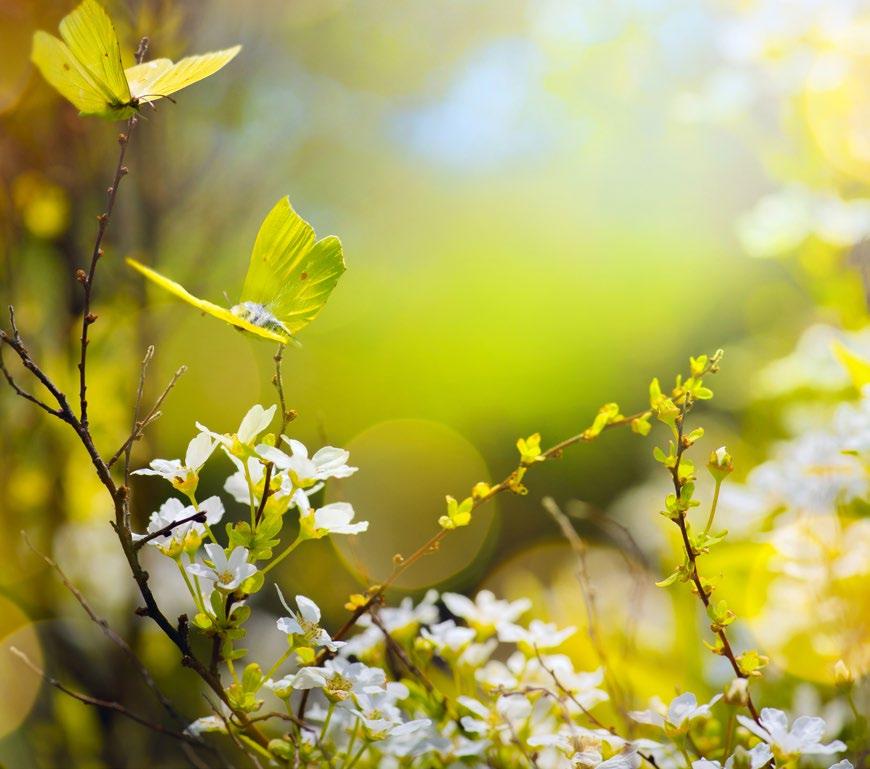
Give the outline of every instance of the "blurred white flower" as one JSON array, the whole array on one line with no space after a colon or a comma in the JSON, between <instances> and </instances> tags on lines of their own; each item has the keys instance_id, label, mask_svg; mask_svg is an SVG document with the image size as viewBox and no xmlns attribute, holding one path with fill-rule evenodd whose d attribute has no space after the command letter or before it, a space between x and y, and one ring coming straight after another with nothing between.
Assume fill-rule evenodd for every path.
<instances>
[{"instance_id":1,"label":"blurred white flower","mask_svg":"<svg viewBox=\"0 0 870 769\"><path fill-rule=\"evenodd\" d=\"M749 759L749 765L750 769L760 769L768 763L772 758L772 754L769 746L764 741L745 752ZM722 764L716 760L701 759L692 762L692 769L722 769ZM724 769L732 769L735 762L735 756L731 755L725 760Z\"/></svg>"},{"instance_id":2,"label":"blurred white flower","mask_svg":"<svg viewBox=\"0 0 870 769\"><path fill-rule=\"evenodd\" d=\"M532 655L534 651L558 647L568 638L576 632L576 627L570 626L560 630L555 624L533 619L527 628L508 622L500 623L497 629L499 640L509 643L517 643L528 655Z\"/></svg>"},{"instance_id":3,"label":"blurred white flower","mask_svg":"<svg viewBox=\"0 0 870 769\"><path fill-rule=\"evenodd\" d=\"M821 743L826 727L825 721L821 718L804 716L798 717L789 729L787 714L783 711L772 708L762 708L760 715L760 725L750 718L741 714L737 716L740 723L748 730L760 738L770 746L779 760L788 760L804 754L830 754L845 750L845 744L838 740L825 744Z\"/></svg>"},{"instance_id":4,"label":"blurred white flower","mask_svg":"<svg viewBox=\"0 0 870 769\"><path fill-rule=\"evenodd\" d=\"M485 637L493 634L501 622L514 622L531 607L531 600L523 598L512 602L505 600L496 599L493 593L488 590L483 590L477 593L473 600L463 595L455 593L442 593L442 599L448 610L453 614L463 619L480 634Z\"/></svg>"},{"instance_id":5,"label":"blurred white flower","mask_svg":"<svg viewBox=\"0 0 870 769\"><path fill-rule=\"evenodd\" d=\"M699 705L696 697L691 691L674 698L665 710L660 701L654 701L654 708L642 711L630 711L629 716L637 722L654 725L664 729L666 726L680 733L687 731L690 725L694 720L707 717L710 713L710 709L723 695L717 694L707 704Z\"/></svg>"}]
</instances>

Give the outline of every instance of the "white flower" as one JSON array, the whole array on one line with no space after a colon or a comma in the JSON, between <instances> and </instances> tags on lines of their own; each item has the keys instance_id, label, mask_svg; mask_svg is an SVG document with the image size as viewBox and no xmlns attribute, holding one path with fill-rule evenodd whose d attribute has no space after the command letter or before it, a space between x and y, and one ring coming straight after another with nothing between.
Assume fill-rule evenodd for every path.
<instances>
[{"instance_id":1,"label":"white flower","mask_svg":"<svg viewBox=\"0 0 870 769\"><path fill-rule=\"evenodd\" d=\"M357 694L356 699L358 707L352 711L362 722L367 738L371 740L381 740L391 737L401 737L415 732L430 725L431 721L425 718L408 721L404 721L402 711L396 706L396 702L409 697L409 691L405 685L397 682L387 682L383 691L370 694Z\"/></svg>"},{"instance_id":2,"label":"white flower","mask_svg":"<svg viewBox=\"0 0 870 769\"><path fill-rule=\"evenodd\" d=\"M295 486L301 488L308 488L317 482L332 478L347 478L359 468L348 466L349 452L332 446L327 446L317 451L310 459L307 448L300 442L283 436L283 440L290 446L291 451L290 455L275 447L261 444L256 447L256 452L264 459L273 463L280 471L286 471Z\"/></svg>"},{"instance_id":3,"label":"white flower","mask_svg":"<svg viewBox=\"0 0 870 769\"><path fill-rule=\"evenodd\" d=\"M318 539L330 534L356 534L366 531L369 525L367 521L351 523L355 514L351 505L346 502L335 502L323 506L312 512L300 515L300 524L308 538Z\"/></svg>"},{"instance_id":4,"label":"white flower","mask_svg":"<svg viewBox=\"0 0 870 769\"><path fill-rule=\"evenodd\" d=\"M175 523L200 513L204 513L206 522L210 526L220 522L224 513L224 507L219 497L214 496L202 501L196 509L191 505L186 506L176 498L170 498L155 512L151 514L146 534L133 533L134 542L140 540ZM190 551L198 549L205 532L204 524L196 521L188 521L174 527L170 532L153 538L147 543L156 547L169 556L175 557L185 550Z\"/></svg>"},{"instance_id":5,"label":"white flower","mask_svg":"<svg viewBox=\"0 0 870 769\"><path fill-rule=\"evenodd\" d=\"M629 716L639 723L651 724L663 728L667 726L681 733L687 731L692 721L705 717L709 714L710 708L723 696L719 694L714 696L708 704L698 705L696 697L693 693L687 692L672 700L665 714L653 709L642 711L630 711Z\"/></svg>"},{"instance_id":6,"label":"white flower","mask_svg":"<svg viewBox=\"0 0 870 769\"><path fill-rule=\"evenodd\" d=\"M455 702L468 710L473 714L460 717L460 723L467 732L478 735L486 735L497 734L511 731L515 724L528 718L532 710L532 705L526 696L501 696L497 699L494 708L488 708L477 700L467 696L459 696Z\"/></svg>"},{"instance_id":7,"label":"white flower","mask_svg":"<svg viewBox=\"0 0 870 769\"><path fill-rule=\"evenodd\" d=\"M762 708L760 715L760 726L752 719L742 715L737 716L740 723L751 732L769 744L778 758L785 759L803 754L830 754L845 750L845 744L837 739L825 745L820 742L827 727L823 718L805 716L797 717L789 730L787 715L783 711L772 708Z\"/></svg>"},{"instance_id":8,"label":"white flower","mask_svg":"<svg viewBox=\"0 0 870 769\"><path fill-rule=\"evenodd\" d=\"M249 551L243 547L236 547L231 550L228 557L220 545L211 543L205 545L207 556L213 566L207 566L200 563L191 564L186 567L187 572L205 582L208 589L217 589L223 592L230 592L236 589L247 579L257 573L257 567L247 562Z\"/></svg>"},{"instance_id":9,"label":"white flower","mask_svg":"<svg viewBox=\"0 0 870 769\"><path fill-rule=\"evenodd\" d=\"M421 624L433 624L438 618L438 610L436 604L438 597L437 591L430 589L419 604L415 606L411 597L407 596L395 607L385 607L379 610L379 619L390 635L399 640L408 640L413 638ZM367 613L360 616L357 625L366 629L362 632L352 637L344 648L343 654L359 656L383 644L384 638L382 631L373 623L370 615Z\"/></svg>"},{"instance_id":10,"label":"white flower","mask_svg":"<svg viewBox=\"0 0 870 769\"><path fill-rule=\"evenodd\" d=\"M640 764L640 758L637 752L630 748L628 751L618 754L603 762L597 765L594 769L637 769Z\"/></svg>"},{"instance_id":11,"label":"white flower","mask_svg":"<svg viewBox=\"0 0 870 769\"><path fill-rule=\"evenodd\" d=\"M198 484L198 472L212 454L216 444L209 434L201 432L190 441L186 451L184 463L177 459L168 460L162 459L155 459L150 462L149 467L133 471L132 475L153 476L158 476L167 480L177 489L189 495L194 493Z\"/></svg>"},{"instance_id":12,"label":"white flower","mask_svg":"<svg viewBox=\"0 0 870 769\"><path fill-rule=\"evenodd\" d=\"M303 645L313 648L324 646L331 651L336 651L344 642L334 642L327 631L319 626L321 612L318 606L310 599L302 595L296 595L296 601L299 612L294 612L288 605L277 583L275 586L282 604L291 616L277 619L277 628L288 635L299 635Z\"/></svg>"},{"instance_id":13,"label":"white flower","mask_svg":"<svg viewBox=\"0 0 870 769\"><path fill-rule=\"evenodd\" d=\"M275 404L267 409L257 403L244 416L235 434L220 434L213 432L198 422L196 426L200 431L209 435L229 452L239 454L243 447L251 448L259 436L270 425L276 410Z\"/></svg>"},{"instance_id":14,"label":"white flower","mask_svg":"<svg viewBox=\"0 0 870 769\"><path fill-rule=\"evenodd\" d=\"M492 635L500 623L506 622L514 622L531 607L531 601L525 598L512 602L496 599L493 593L487 590L482 590L475 597L473 601L464 595L453 593L442 593L442 600L451 613L463 619L471 626L484 636Z\"/></svg>"},{"instance_id":15,"label":"white flower","mask_svg":"<svg viewBox=\"0 0 870 769\"><path fill-rule=\"evenodd\" d=\"M508 622L500 623L497 629L499 640L509 643L516 643L528 655L533 655L535 650L554 648L562 644L565 640L576 632L576 628L572 626L559 630L555 624L533 619L527 628Z\"/></svg>"},{"instance_id":16,"label":"white flower","mask_svg":"<svg viewBox=\"0 0 870 769\"><path fill-rule=\"evenodd\" d=\"M772 759L772 754L770 748L767 743L761 742L749 750L744 752L748 756L750 769L760 769L768 763ZM722 764L718 761L705 759L701 759L692 762L692 769L722 769ZM724 765L725 769L732 769L735 762L735 754L728 757Z\"/></svg>"},{"instance_id":17,"label":"white flower","mask_svg":"<svg viewBox=\"0 0 870 769\"><path fill-rule=\"evenodd\" d=\"M472 628L457 626L453 620L447 620L421 630L422 637L430 641L437 652L443 656L447 655L454 656L461 652L474 640L476 633Z\"/></svg>"},{"instance_id":18,"label":"white flower","mask_svg":"<svg viewBox=\"0 0 870 769\"><path fill-rule=\"evenodd\" d=\"M199 737L205 733L214 732L227 733L226 724L223 718L216 715L212 715L198 718L185 728L184 733L194 737Z\"/></svg>"},{"instance_id":19,"label":"white flower","mask_svg":"<svg viewBox=\"0 0 870 769\"><path fill-rule=\"evenodd\" d=\"M286 686L296 690L321 689L328 699L339 704L355 705L361 696L382 694L387 691L386 673L381 669L367 666L360 662L350 662L339 657L326 661L323 667L308 666L301 668L298 672L282 679Z\"/></svg>"}]
</instances>

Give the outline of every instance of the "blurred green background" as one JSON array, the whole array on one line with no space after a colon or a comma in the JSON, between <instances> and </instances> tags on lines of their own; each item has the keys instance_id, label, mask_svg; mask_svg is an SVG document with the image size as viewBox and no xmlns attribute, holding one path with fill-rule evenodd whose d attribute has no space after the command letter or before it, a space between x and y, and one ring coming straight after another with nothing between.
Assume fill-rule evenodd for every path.
<instances>
[{"instance_id":1,"label":"blurred green background","mask_svg":"<svg viewBox=\"0 0 870 769\"><path fill-rule=\"evenodd\" d=\"M773 17L767 3L661 2L382 1L144 2L109 3L127 58L143 33L151 38L150 56L177 56L243 43L242 55L218 75L148 112L136 131L96 287L90 398L98 444L112 450L126 435L139 362L148 343L158 348L147 388L152 399L179 364L189 367L133 461L181 455L197 421L230 432L253 402L273 402L271 345L242 335L145 286L122 262L132 254L210 300L235 302L259 222L284 193L321 235L336 233L343 241L349 268L323 313L284 358L289 404L301 413L290 430L308 445L347 445L361 472L329 493L352 500L371 531L336 553L327 542L315 543L282 571L282 585L314 594L332 622L341 622L345 597L367 578L383 577L394 552L409 552L433 530L446 493L462 496L473 481L500 478L515 465L515 438L540 430L546 446L585 428L602 402L616 400L627 413L643 407L651 376L672 377L690 354L727 348L713 409L714 433L730 439L742 427L746 467L761 455L752 438L775 429L749 409L752 377L763 361L790 352L802 329L815 320L857 328L865 316L859 272L846 262L850 245L870 229L866 209L841 215L838 227L815 226L801 206L757 206L785 184L851 201L867 194L867 145L845 136L866 104L866 49L846 32L867 29L860 4L842 3L840 27L811 2ZM70 274L84 264L116 154L117 126L79 117L39 78L27 60L34 29L54 30L70 3L0 1L0 228L2 304L15 303L22 332L57 379L72 384L81 295ZM143 652L166 676L177 668L171 649L130 616L131 584L112 546L108 505L80 450L59 427L2 388L0 392L0 587L8 631L40 629L46 655L81 661L67 668L83 689L117 695L120 673L85 664L91 653L112 654L16 534L25 528L40 548L54 553L97 605L131 638L144 633ZM534 473L529 496L503 499L404 583L416 591L432 584L473 591L511 559L559 539L539 498L580 499L601 510L649 473L649 445L628 434L614 434ZM99 714L56 698L0 744L0 757L64 756L75 766L112 766L112 738L95 745ZM157 481L137 480L134 487L139 526L166 495ZM822 102L811 78L832 53L846 62ZM23 701L0 719L0 734L15 729L31 704ZM0 663L10 682L36 695L32 676ZM171 752L138 736L157 766L172 766ZM203 484L216 493L231 468L217 462ZM202 706L194 693L180 693L192 711Z\"/></svg>"}]
</instances>

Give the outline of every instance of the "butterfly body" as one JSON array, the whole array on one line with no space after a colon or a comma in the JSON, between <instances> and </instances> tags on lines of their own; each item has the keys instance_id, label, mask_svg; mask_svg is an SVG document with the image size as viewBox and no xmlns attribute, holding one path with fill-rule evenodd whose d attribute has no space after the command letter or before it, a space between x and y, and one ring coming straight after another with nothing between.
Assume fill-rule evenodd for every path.
<instances>
[{"instance_id":1,"label":"butterfly body","mask_svg":"<svg viewBox=\"0 0 870 769\"><path fill-rule=\"evenodd\" d=\"M123 68L119 42L110 18L96 0L85 0L59 23L60 39L40 30L34 34L31 58L46 80L77 108L81 115L102 117L111 120L124 120L136 114L143 104L164 98L218 71L237 55L240 46L201 55L187 57L177 62L163 58Z\"/></svg>"},{"instance_id":2,"label":"butterfly body","mask_svg":"<svg viewBox=\"0 0 870 769\"><path fill-rule=\"evenodd\" d=\"M291 335L289 331L285 325L263 305L250 301L246 301L238 304L230 308L230 312L234 315L258 327L284 334Z\"/></svg>"},{"instance_id":3,"label":"butterfly body","mask_svg":"<svg viewBox=\"0 0 870 769\"><path fill-rule=\"evenodd\" d=\"M285 344L295 342L295 334L310 323L322 309L345 268L341 243L337 237L329 236L317 241L313 228L292 209L288 197L280 199L263 221L255 241L239 302L229 309L194 296L178 283L133 259L127 258L128 264L153 282L194 307L251 334Z\"/></svg>"}]
</instances>

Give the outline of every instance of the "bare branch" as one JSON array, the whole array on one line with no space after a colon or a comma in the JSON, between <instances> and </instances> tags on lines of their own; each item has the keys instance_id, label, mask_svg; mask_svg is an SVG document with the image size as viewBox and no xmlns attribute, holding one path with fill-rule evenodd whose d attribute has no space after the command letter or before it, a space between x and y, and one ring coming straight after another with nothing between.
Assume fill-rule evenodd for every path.
<instances>
[{"instance_id":1,"label":"bare branch","mask_svg":"<svg viewBox=\"0 0 870 769\"><path fill-rule=\"evenodd\" d=\"M56 572L63 584L77 601L88 616L116 646L120 648L134 665L145 683L152 691L171 717L181 724L185 722L170 701L159 688L147 668L129 645L109 624L105 619L96 614L83 594L70 580L57 562L37 549L30 540L26 532L20 532L28 547L50 567Z\"/></svg>"},{"instance_id":2,"label":"bare branch","mask_svg":"<svg viewBox=\"0 0 870 769\"><path fill-rule=\"evenodd\" d=\"M29 659L25 653L13 646L8 649L24 663L28 668L41 677L50 685L67 695L85 704L114 711L156 732L201 748L204 744L199 740L187 734L168 729L157 723L152 722L130 711L119 703L95 698L69 688L56 679L50 676Z\"/></svg>"},{"instance_id":3,"label":"bare branch","mask_svg":"<svg viewBox=\"0 0 870 769\"><path fill-rule=\"evenodd\" d=\"M126 476L126 468L129 464L129 453L133 445L141 436L148 426L160 417L161 413L159 409L180 378L186 373L188 367L182 364L175 372L151 408L141 420L135 419L130 435L106 463L107 467L111 468L121 457L125 455L125 478ZM140 382L144 379L146 363L143 359L143 367ZM137 405L141 397L141 389L143 385L140 384L140 388L137 399Z\"/></svg>"}]
</instances>

